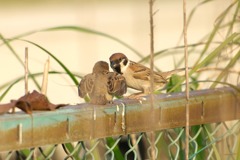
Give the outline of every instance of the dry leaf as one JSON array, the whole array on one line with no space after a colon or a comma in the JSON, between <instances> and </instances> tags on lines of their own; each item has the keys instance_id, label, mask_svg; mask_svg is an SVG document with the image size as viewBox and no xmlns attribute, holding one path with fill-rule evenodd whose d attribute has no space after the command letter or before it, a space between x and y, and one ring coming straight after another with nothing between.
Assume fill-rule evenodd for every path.
<instances>
[{"instance_id":1,"label":"dry leaf","mask_svg":"<svg viewBox=\"0 0 240 160\"><path fill-rule=\"evenodd\" d=\"M46 96L34 90L32 93L28 93L25 95L21 97L17 100L12 100L11 103L5 104L0 105L0 114L5 113L9 110L15 106L25 112L29 114L32 114L32 111L37 110L41 111L48 110L54 110L61 107L66 106L65 104L60 104L56 105L49 102Z\"/></svg>"}]
</instances>

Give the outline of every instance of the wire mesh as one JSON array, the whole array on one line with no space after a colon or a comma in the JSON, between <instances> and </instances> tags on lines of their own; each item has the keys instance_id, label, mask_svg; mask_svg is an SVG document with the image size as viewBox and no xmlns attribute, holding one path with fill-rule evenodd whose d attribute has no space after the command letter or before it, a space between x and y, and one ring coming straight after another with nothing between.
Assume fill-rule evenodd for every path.
<instances>
[{"instance_id":1,"label":"wire mesh","mask_svg":"<svg viewBox=\"0 0 240 160\"><path fill-rule=\"evenodd\" d=\"M7 160L16 159L59 159L59 158L68 160L69 159L77 160L84 159L88 160L93 159L104 159L108 160L123 159L131 159L135 160L150 159L151 146L150 133L137 133L133 134L123 135L116 137L110 137L85 141L74 142L65 144L47 145L46 146L33 148L16 151L2 152L1 155L1 159ZM238 159L240 147L239 142L240 137L239 133L240 125L240 121L236 120L226 122L207 124L190 127L189 154L189 159L193 160L204 159L214 160L217 159L227 159L231 160ZM185 159L184 151L185 147L185 135L184 128L175 128L161 131L155 131L155 139L154 146L157 159L168 159L177 160ZM56 148L61 148L60 150Z\"/></svg>"}]
</instances>

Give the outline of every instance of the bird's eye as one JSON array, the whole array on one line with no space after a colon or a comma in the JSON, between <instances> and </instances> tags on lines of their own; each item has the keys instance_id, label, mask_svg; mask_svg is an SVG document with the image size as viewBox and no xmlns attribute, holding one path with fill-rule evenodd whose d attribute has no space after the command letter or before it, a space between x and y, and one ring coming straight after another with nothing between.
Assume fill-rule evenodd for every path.
<instances>
[{"instance_id":1,"label":"bird's eye","mask_svg":"<svg viewBox=\"0 0 240 160\"><path fill-rule=\"evenodd\" d=\"M122 61L122 58L119 58L119 61Z\"/></svg>"}]
</instances>

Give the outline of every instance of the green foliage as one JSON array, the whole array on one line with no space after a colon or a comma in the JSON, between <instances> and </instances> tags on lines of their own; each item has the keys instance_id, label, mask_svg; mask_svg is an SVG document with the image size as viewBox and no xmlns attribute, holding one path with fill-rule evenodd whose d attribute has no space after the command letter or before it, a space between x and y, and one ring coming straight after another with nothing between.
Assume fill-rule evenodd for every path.
<instances>
[{"instance_id":1,"label":"green foliage","mask_svg":"<svg viewBox=\"0 0 240 160\"><path fill-rule=\"evenodd\" d=\"M80 147L80 143L82 142L78 142L78 143L75 147L72 143L68 143L62 144L62 145L66 153L68 153L68 157L74 158L76 160L80 160L79 155L80 152L82 148Z\"/></svg>"},{"instance_id":2,"label":"green foliage","mask_svg":"<svg viewBox=\"0 0 240 160\"><path fill-rule=\"evenodd\" d=\"M169 91L174 92L181 92L182 90L182 88L179 84L178 86L174 88L174 90L171 89L177 84L182 81L183 78L177 75L172 75L169 81L169 82L166 87L167 87L167 92L171 92Z\"/></svg>"},{"instance_id":3,"label":"green foliage","mask_svg":"<svg viewBox=\"0 0 240 160\"><path fill-rule=\"evenodd\" d=\"M107 139L106 137L107 146L108 144L109 148L114 148L112 150L115 156L115 159L118 160L124 160L124 158L118 146L117 144L116 146L116 142L112 137L108 137Z\"/></svg>"},{"instance_id":4,"label":"green foliage","mask_svg":"<svg viewBox=\"0 0 240 160\"><path fill-rule=\"evenodd\" d=\"M197 80L197 78L196 78L192 76L192 77L189 78L191 79L190 88L191 92L193 90L197 90L197 89L199 86L199 82Z\"/></svg>"},{"instance_id":5,"label":"green foliage","mask_svg":"<svg viewBox=\"0 0 240 160\"><path fill-rule=\"evenodd\" d=\"M228 75L228 70L236 64L240 57L240 51L232 58L231 59L227 65L223 70L218 76L215 81L218 82L222 79ZM211 87L212 88L216 87L217 83L213 83Z\"/></svg>"},{"instance_id":6,"label":"green foliage","mask_svg":"<svg viewBox=\"0 0 240 160\"><path fill-rule=\"evenodd\" d=\"M183 82L182 81L184 80L184 77L177 75L172 75L170 79L169 80L168 85L167 83L166 88L167 92L182 92L182 86L180 85L176 85ZM189 87L191 91L193 90L197 90L197 89L199 86L199 81L198 83L197 78L193 77L190 77L191 81L191 84L190 82ZM173 89L174 87L174 91ZM176 86L178 87L175 87Z\"/></svg>"},{"instance_id":7,"label":"green foliage","mask_svg":"<svg viewBox=\"0 0 240 160\"><path fill-rule=\"evenodd\" d=\"M33 42L26 40L22 40L34 45L39 48L45 52L50 56L62 67L72 80L77 87L78 83L78 82L72 72L66 67L62 61L61 61L55 56L47 50L41 46Z\"/></svg>"}]
</instances>

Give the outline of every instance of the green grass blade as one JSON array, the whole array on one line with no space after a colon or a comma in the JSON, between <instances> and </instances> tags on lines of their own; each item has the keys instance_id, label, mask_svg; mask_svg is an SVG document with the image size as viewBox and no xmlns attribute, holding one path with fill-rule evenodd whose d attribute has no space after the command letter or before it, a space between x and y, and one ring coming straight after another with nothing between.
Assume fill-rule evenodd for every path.
<instances>
[{"instance_id":1,"label":"green grass blade","mask_svg":"<svg viewBox=\"0 0 240 160\"><path fill-rule=\"evenodd\" d=\"M199 3L191 10L189 15L187 19L187 29L189 25L194 15L194 14L196 11L200 6L212 1L214 0L205 0L203 1L202 1ZM179 39L177 44L179 44L183 37L183 30L182 33Z\"/></svg>"},{"instance_id":2,"label":"green grass blade","mask_svg":"<svg viewBox=\"0 0 240 160\"><path fill-rule=\"evenodd\" d=\"M195 125L197 126L192 126L191 129L191 135L195 136L194 139L194 140L197 144L197 146L193 145L191 146L192 150L192 154L193 154L197 151L196 150L202 149L205 145L206 147L206 142L202 140L204 140L206 136L204 133L203 131L202 133L202 125ZM204 155L207 154L203 151L199 153L198 153L195 158L195 160L201 160L205 159L206 156ZM193 147L194 148L197 147L195 151L195 148L193 151ZM194 143L189 143L192 144Z\"/></svg>"},{"instance_id":3,"label":"green grass blade","mask_svg":"<svg viewBox=\"0 0 240 160\"><path fill-rule=\"evenodd\" d=\"M216 146L216 143L212 143L211 146L212 144L213 151L215 155L216 160L221 160L221 157ZM215 138L210 134L208 130L205 126L206 125L203 126L209 138L210 142L211 142L215 141Z\"/></svg>"},{"instance_id":4,"label":"green grass blade","mask_svg":"<svg viewBox=\"0 0 240 160\"><path fill-rule=\"evenodd\" d=\"M235 153L237 153L236 158L238 160L240 159L240 135L238 134L237 146L234 152Z\"/></svg>"},{"instance_id":5,"label":"green grass blade","mask_svg":"<svg viewBox=\"0 0 240 160\"><path fill-rule=\"evenodd\" d=\"M235 10L231 23L229 24L228 33L227 31L227 36L231 34L233 30L233 28L237 20L237 18L239 15L240 2L238 0L238 4Z\"/></svg>"},{"instance_id":6,"label":"green grass blade","mask_svg":"<svg viewBox=\"0 0 240 160\"><path fill-rule=\"evenodd\" d=\"M39 147L38 150L39 150L41 154L40 153L37 159L40 160L46 160L47 158L47 160L51 158L56 150L57 146L58 145L48 145L48 146L41 148L43 147Z\"/></svg>"},{"instance_id":7,"label":"green grass blade","mask_svg":"<svg viewBox=\"0 0 240 160\"><path fill-rule=\"evenodd\" d=\"M0 90L2 90L7 87L7 88L2 94L0 97L0 103L2 100L14 85L23 80L24 80L24 78L26 77L22 76L20 77L19 77L15 79L5 83L0 86ZM35 73L28 76L30 76L35 78L36 77L41 76L43 75L42 71L41 73ZM67 74L63 72L53 71L49 71L49 74Z\"/></svg>"},{"instance_id":8,"label":"green grass blade","mask_svg":"<svg viewBox=\"0 0 240 160\"><path fill-rule=\"evenodd\" d=\"M7 94L14 85L20 81L20 80L21 79L15 81L15 82L8 86L8 88L4 91L0 97L0 103L2 100Z\"/></svg>"},{"instance_id":9,"label":"green grass blade","mask_svg":"<svg viewBox=\"0 0 240 160\"><path fill-rule=\"evenodd\" d=\"M205 83L206 82L217 83L221 84L226 85L232 88L238 92L240 93L240 88L237 86L230 83L218 81L204 80L199 80L196 82L200 83L201 82Z\"/></svg>"},{"instance_id":10,"label":"green grass blade","mask_svg":"<svg viewBox=\"0 0 240 160\"><path fill-rule=\"evenodd\" d=\"M157 58L157 56L163 55L163 54L168 52L172 50L183 49L184 49L184 46L182 45L180 46L178 46L165 49L159 51L154 53L154 58ZM139 61L137 62L139 63L143 63L141 62L149 61L150 59L150 55L148 55L144 57ZM195 43L193 44L189 44L188 47L195 47L203 45L205 45L205 43Z\"/></svg>"},{"instance_id":11,"label":"green grass blade","mask_svg":"<svg viewBox=\"0 0 240 160\"><path fill-rule=\"evenodd\" d=\"M27 40L21 40L27 42L39 48L45 52L50 56L62 67L72 80L76 86L78 85L78 81L73 74L60 60L50 52L46 49L39 45L31 41Z\"/></svg>"},{"instance_id":12,"label":"green grass blade","mask_svg":"<svg viewBox=\"0 0 240 160\"><path fill-rule=\"evenodd\" d=\"M0 33L0 38L2 39L4 44L6 44L6 45L13 54L17 59L23 67L24 69L24 63L13 48L10 44L7 39L5 39ZM41 88L39 84L34 77L31 77L31 78L39 90L41 89L39 88ZM30 76L31 74L30 69L29 71Z\"/></svg>"},{"instance_id":13,"label":"green grass blade","mask_svg":"<svg viewBox=\"0 0 240 160\"><path fill-rule=\"evenodd\" d=\"M184 46L177 46L175 47L164 49L154 53L154 59L157 59L161 57L166 56L178 54L182 54L181 48L182 49L184 49ZM189 49L190 47L192 48L192 52L189 51L189 54L193 53L197 53L195 52L193 52L195 47L201 46L206 44L202 43L193 43L195 44L190 44L188 45ZM146 56L139 61L137 62L140 63L144 63L142 62L147 63L150 59L150 55ZM156 71L161 71L157 66L157 65L155 62L154 69L156 69ZM184 58L183 56L182 60L179 61L177 65L178 66L182 63L184 62Z\"/></svg>"},{"instance_id":14,"label":"green grass blade","mask_svg":"<svg viewBox=\"0 0 240 160\"><path fill-rule=\"evenodd\" d=\"M35 149L23 149L17 152L19 152L21 156L21 157L27 160L32 158L33 154L33 150Z\"/></svg>"},{"instance_id":15,"label":"green grass blade","mask_svg":"<svg viewBox=\"0 0 240 160\"><path fill-rule=\"evenodd\" d=\"M50 31L67 30L71 30L78 31L91 34L94 34L108 38L117 42L121 44L126 47L132 51L140 57L142 58L143 57L142 54L132 47L123 41L111 35L98 31L87 28L82 27L78 26L57 26L59 27L55 27L42 30L45 31Z\"/></svg>"},{"instance_id":16,"label":"green grass blade","mask_svg":"<svg viewBox=\"0 0 240 160\"><path fill-rule=\"evenodd\" d=\"M198 64L190 70L189 75L190 76L194 73L199 69L202 67L206 66L215 58L216 58L227 45L235 39L233 38L237 38L239 37L239 33L234 33L226 39L214 50L205 58ZM171 92L177 88L184 80L182 80L178 82L169 92Z\"/></svg>"},{"instance_id":17,"label":"green grass blade","mask_svg":"<svg viewBox=\"0 0 240 160\"><path fill-rule=\"evenodd\" d=\"M93 34L105 37L112 40L117 42L121 44L127 48L132 51L140 57L142 58L144 56L141 53L125 42L116 37L113 36L105 33L103 32L98 31L83 27L79 26L65 25L67 26L61 26L53 27L37 30L32 31L21 34L11 38L9 38L9 42L18 39L31 35L36 33L50 31L60 31L64 30L75 31L84 33ZM1 43L0 46L2 45Z\"/></svg>"},{"instance_id":18,"label":"green grass blade","mask_svg":"<svg viewBox=\"0 0 240 160\"><path fill-rule=\"evenodd\" d=\"M119 145L116 145L113 150L114 154L114 158L117 160L124 160L123 154L121 152L118 146ZM107 137L106 140L106 142L110 148L114 146L116 142L112 137Z\"/></svg>"},{"instance_id":19,"label":"green grass blade","mask_svg":"<svg viewBox=\"0 0 240 160\"><path fill-rule=\"evenodd\" d=\"M65 146L64 147L67 151L68 152L71 154L74 152L75 153L71 156L72 160L74 157L74 160L80 160L79 153L81 149L81 147L78 147L77 151L75 148L77 146L75 146L71 143L64 143L66 144L61 144ZM77 145L79 145L78 143Z\"/></svg>"},{"instance_id":20,"label":"green grass blade","mask_svg":"<svg viewBox=\"0 0 240 160\"><path fill-rule=\"evenodd\" d=\"M0 38L1 38L4 44L6 44L6 45L16 58L20 63L23 67L24 65L24 63L21 59L13 48L9 43L7 39L4 38L2 34L0 34Z\"/></svg>"},{"instance_id":21,"label":"green grass blade","mask_svg":"<svg viewBox=\"0 0 240 160\"><path fill-rule=\"evenodd\" d=\"M167 85L166 84L167 90L168 94L171 89L173 87L182 80L182 77L178 75L174 75L176 74L172 75ZM181 92L182 90L182 88L180 84L178 87L177 87L173 90L170 92Z\"/></svg>"},{"instance_id":22,"label":"green grass blade","mask_svg":"<svg viewBox=\"0 0 240 160\"><path fill-rule=\"evenodd\" d=\"M234 33L227 38L214 50L203 60L198 64L190 71L190 75L195 72L202 67L208 65L213 59L217 57L217 55L221 53L221 52L230 42L234 41L234 38L238 38L240 34L238 33Z\"/></svg>"},{"instance_id":23,"label":"green grass blade","mask_svg":"<svg viewBox=\"0 0 240 160\"><path fill-rule=\"evenodd\" d=\"M201 59L205 53L206 53L212 42L216 34L216 32L217 34L219 30L221 27L221 25L226 16L230 10L237 2L236 0L235 2L234 2L223 11L217 19L216 22L217 20L217 22L212 31L209 37L208 38L208 39L204 48L201 53L199 58L198 59L195 64L198 64L201 60Z\"/></svg>"},{"instance_id":24,"label":"green grass blade","mask_svg":"<svg viewBox=\"0 0 240 160\"><path fill-rule=\"evenodd\" d=\"M240 50L230 61L226 67L224 69L218 76L215 81L222 81L220 80L228 74L228 70L235 65L238 60L239 60L240 56ZM213 83L210 88L215 88L217 84L218 83Z\"/></svg>"}]
</instances>

